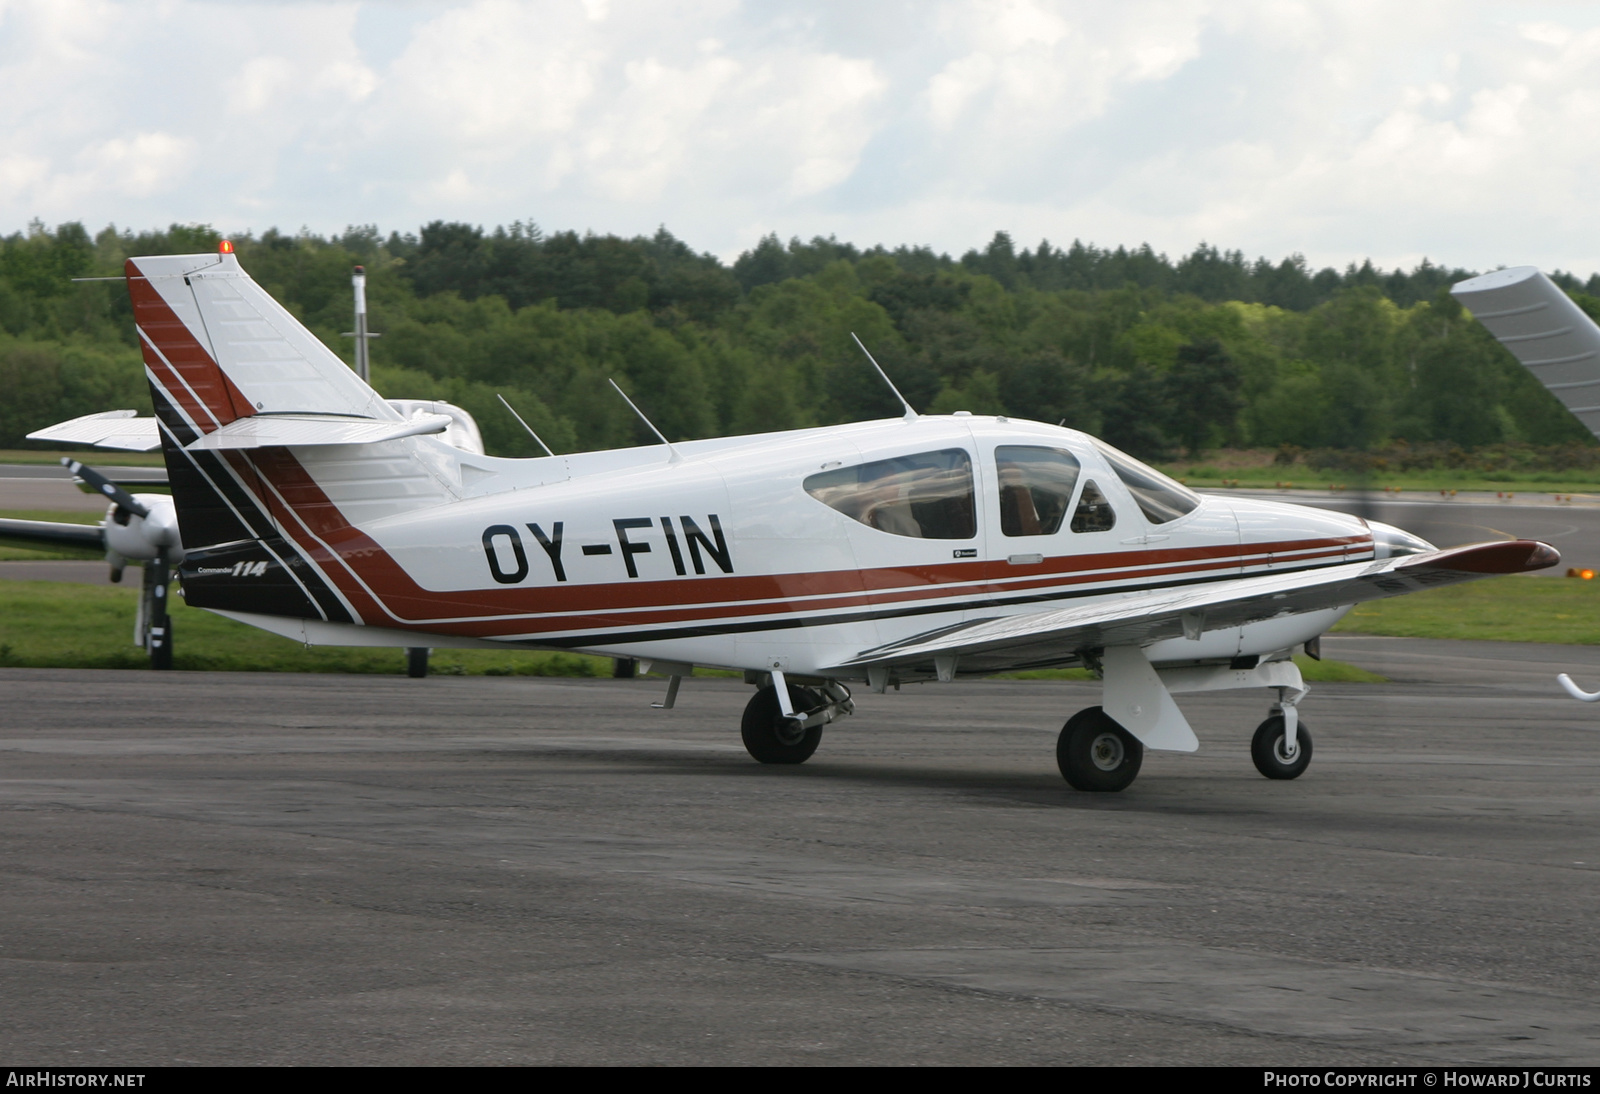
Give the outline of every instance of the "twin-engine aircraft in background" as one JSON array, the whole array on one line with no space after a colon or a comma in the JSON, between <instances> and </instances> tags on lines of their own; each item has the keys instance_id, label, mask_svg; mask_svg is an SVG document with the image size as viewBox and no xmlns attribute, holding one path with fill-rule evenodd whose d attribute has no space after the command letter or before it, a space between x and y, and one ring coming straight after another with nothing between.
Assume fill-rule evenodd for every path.
<instances>
[{"instance_id":1,"label":"twin-engine aircraft in background","mask_svg":"<svg viewBox=\"0 0 1600 1094\"><path fill-rule=\"evenodd\" d=\"M134 644L147 649L153 669L170 669L173 663L174 635L165 602L173 568L185 555L171 496L160 493L129 493L127 486L165 487L168 483L158 480L116 481L77 461L64 457L62 462L82 486L108 498L106 518L96 526L0 517L0 537L49 546L70 546L105 551L113 582L121 583L128 562L139 566L143 575L141 596L134 624ZM156 418L139 418L135 410L115 410L86 415L27 434L28 439L129 451L150 451L162 445ZM481 454L485 450L477 423L466 410L443 401L388 399L388 404L406 417L441 415L449 419L441 439L467 452ZM408 649L408 670L411 676L426 675L429 650L425 646Z\"/></svg>"},{"instance_id":2,"label":"twin-engine aircraft in background","mask_svg":"<svg viewBox=\"0 0 1600 1094\"><path fill-rule=\"evenodd\" d=\"M440 416L409 417L388 404L270 297L226 253L129 259L125 271L151 386L184 553L179 571L188 603L311 644L567 649L642 661L669 678L666 707L695 665L740 669L756 688L740 726L747 750L761 763L800 764L817 749L823 727L854 709L850 685L885 689L1040 667L1087 665L1103 679L1103 704L1074 714L1058 737L1057 758L1066 781L1083 790L1122 790L1137 774L1145 748L1191 751L1199 746L1172 693L1250 687L1274 689L1277 699L1252 741L1254 763L1269 778L1294 778L1307 768L1312 743L1296 707L1306 689L1290 656L1361 601L1557 563L1558 553L1537 541L1498 542L1441 551L1399 529L1328 511L1263 501L1203 497L1081 432L1002 417L915 415L886 421L531 459L492 458L444 443Z\"/></svg>"}]
</instances>

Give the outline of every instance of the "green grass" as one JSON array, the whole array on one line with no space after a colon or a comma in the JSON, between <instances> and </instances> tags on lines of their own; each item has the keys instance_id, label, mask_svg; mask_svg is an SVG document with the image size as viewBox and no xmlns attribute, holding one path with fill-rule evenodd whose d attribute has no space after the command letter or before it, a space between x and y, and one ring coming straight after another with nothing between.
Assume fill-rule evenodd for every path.
<instances>
[{"instance_id":1,"label":"green grass","mask_svg":"<svg viewBox=\"0 0 1600 1094\"><path fill-rule=\"evenodd\" d=\"M1194 489L1220 491L1231 488L1274 489L1283 484L1308 491L1328 493L1335 485L1352 492L1362 489L1381 491L1386 487L1404 492L1436 494L1441 489L1469 492L1507 492L1532 495L1553 494L1600 495L1600 478L1582 478L1576 473L1538 473L1497 479L1478 473L1440 471L1375 476L1363 481L1349 474L1312 472L1300 467L1264 473L1241 472L1231 475L1193 475L1181 467L1166 467L1166 472Z\"/></svg>"},{"instance_id":2,"label":"green grass","mask_svg":"<svg viewBox=\"0 0 1600 1094\"><path fill-rule=\"evenodd\" d=\"M1440 490L1506 492L1529 494L1600 494L1600 470L1573 469L1545 471L1526 469L1487 471L1477 468L1441 468L1373 471L1365 475L1350 470L1316 469L1299 462L1288 466L1275 464L1272 453L1262 450L1220 450L1198 459L1176 460L1158 465L1162 471L1198 489L1224 490L1229 488L1270 489L1289 483L1296 489L1324 492L1339 485L1349 491L1394 489L1418 493L1436 493Z\"/></svg>"},{"instance_id":3,"label":"green grass","mask_svg":"<svg viewBox=\"0 0 1600 1094\"><path fill-rule=\"evenodd\" d=\"M1345 662L1330 659L1314 660L1302 655L1295 655L1294 662L1301 670L1303 679L1309 683L1388 683L1388 678L1382 675Z\"/></svg>"},{"instance_id":4,"label":"green grass","mask_svg":"<svg viewBox=\"0 0 1600 1094\"><path fill-rule=\"evenodd\" d=\"M148 664L144 651L131 643L137 603L139 572L130 566L128 585L107 587L65 583L0 581L0 665L14 667L143 668ZM172 601L176 668L194 670L323 672L340 673L403 673L405 652L396 648L305 647L299 643L188 606L175 596ZM432 655L431 668L434 673L459 675L610 676L611 659L556 652L439 649Z\"/></svg>"},{"instance_id":5,"label":"green grass","mask_svg":"<svg viewBox=\"0 0 1600 1094\"><path fill-rule=\"evenodd\" d=\"M1491 640L1582 645L1600 644L1600 583L1554 577L1499 577L1357 605L1335 628L1336 632L1447 639Z\"/></svg>"}]
</instances>

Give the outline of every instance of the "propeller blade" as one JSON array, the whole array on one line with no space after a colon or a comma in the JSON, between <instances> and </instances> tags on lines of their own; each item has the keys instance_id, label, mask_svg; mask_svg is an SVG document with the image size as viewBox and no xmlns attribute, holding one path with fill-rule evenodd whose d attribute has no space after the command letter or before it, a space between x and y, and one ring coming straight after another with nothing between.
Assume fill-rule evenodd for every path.
<instances>
[{"instance_id":1,"label":"propeller blade","mask_svg":"<svg viewBox=\"0 0 1600 1094\"><path fill-rule=\"evenodd\" d=\"M91 468L69 457L62 457L61 462L71 473L90 485L119 507L134 515L143 518L149 516L149 510L122 487Z\"/></svg>"}]
</instances>

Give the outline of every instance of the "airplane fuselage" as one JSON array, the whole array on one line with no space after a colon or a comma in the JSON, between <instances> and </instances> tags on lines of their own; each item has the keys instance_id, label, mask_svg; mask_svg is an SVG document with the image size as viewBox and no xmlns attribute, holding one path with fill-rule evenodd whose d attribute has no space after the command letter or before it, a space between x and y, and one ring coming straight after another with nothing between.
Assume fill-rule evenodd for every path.
<instances>
[{"instance_id":1,"label":"airplane fuselage","mask_svg":"<svg viewBox=\"0 0 1600 1094\"><path fill-rule=\"evenodd\" d=\"M1119 597L1130 592L1367 560L1383 549L1363 520L1324 510L1252 499L1199 496L1142 504L1112 462L1120 455L1079 432L1030 422L958 414L679 444L676 459L662 446L531 460L465 456L428 437L354 449L291 450L307 489L325 495L326 528L284 511L303 527L287 529L308 555L324 544L322 568L347 619L371 629L363 641L415 645L425 640L486 640L693 664L815 675L898 639L970 620ZM1160 641L1147 650L1153 663L1228 660L1280 651L1323 633L1344 608L1206 632L1199 640ZM183 572L190 603L206 606L208 579L218 579L235 599L241 572L272 559L231 556L238 547L193 553ZM371 473L401 445L428 450L433 482ZM284 597L288 616L307 618L318 597Z\"/></svg>"}]
</instances>

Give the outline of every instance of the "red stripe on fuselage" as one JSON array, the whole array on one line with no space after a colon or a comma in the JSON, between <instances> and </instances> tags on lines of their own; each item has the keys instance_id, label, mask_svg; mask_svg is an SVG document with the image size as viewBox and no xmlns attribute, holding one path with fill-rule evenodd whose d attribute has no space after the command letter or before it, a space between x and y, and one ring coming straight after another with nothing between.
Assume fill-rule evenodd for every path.
<instances>
[{"instance_id":1,"label":"red stripe on fuselage","mask_svg":"<svg viewBox=\"0 0 1600 1094\"><path fill-rule=\"evenodd\" d=\"M1103 582L1206 575L1243 566L1270 564L1272 557L1293 554L1296 562L1369 554L1371 536L1328 537L1308 540L1067 556L1025 566L986 561L883 568L875 570L718 577L605 584L436 591L423 588L370 536L353 527L294 457L282 448L228 453L240 475L258 471L264 488L257 491L275 520L353 606L358 618L369 624L475 636L505 635L511 618L537 616L516 632L534 634L715 619L745 618L886 605L957 596L997 596Z\"/></svg>"}]
</instances>

